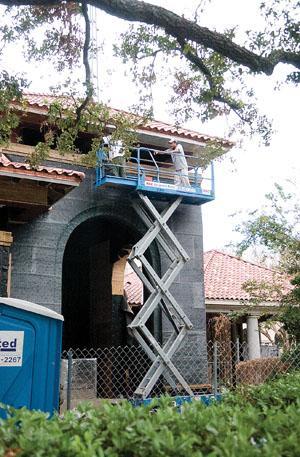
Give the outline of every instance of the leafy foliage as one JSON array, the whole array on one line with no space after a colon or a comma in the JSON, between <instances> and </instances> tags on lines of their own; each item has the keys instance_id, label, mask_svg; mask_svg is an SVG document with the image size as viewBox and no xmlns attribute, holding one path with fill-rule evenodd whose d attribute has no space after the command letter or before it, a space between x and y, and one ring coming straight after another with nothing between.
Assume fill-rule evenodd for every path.
<instances>
[{"instance_id":1,"label":"leafy foliage","mask_svg":"<svg viewBox=\"0 0 300 457\"><path fill-rule=\"evenodd\" d=\"M19 117L14 111L11 105L12 101L16 101L20 102L22 98L22 89L26 87L27 85L26 81L22 78L19 78L11 76L5 71L1 71L0 74L0 110L1 114L0 121L0 146L7 143L10 137L12 130L17 127L19 121Z\"/></svg>"},{"instance_id":2,"label":"leafy foliage","mask_svg":"<svg viewBox=\"0 0 300 457\"><path fill-rule=\"evenodd\" d=\"M299 299L297 302L297 307L290 304L290 303L283 307L279 314L279 320L283 323L283 327L294 341L295 343L300 344L300 311L298 307L299 305ZM299 285L297 291L299 295ZM292 294L293 297L294 290ZM298 350L299 353L299 347Z\"/></svg>"},{"instance_id":3,"label":"leafy foliage","mask_svg":"<svg viewBox=\"0 0 300 457\"><path fill-rule=\"evenodd\" d=\"M235 405L244 403L252 405L259 409L264 410L265 408L280 409L284 409L289 405L299 403L299 373L294 373L292 374L282 375L271 381L260 385L254 388L245 384L238 387L235 391L230 394L226 395L225 402L229 405ZM295 360L299 360L296 357Z\"/></svg>"},{"instance_id":4,"label":"leafy foliage","mask_svg":"<svg viewBox=\"0 0 300 457\"><path fill-rule=\"evenodd\" d=\"M136 108L153 115L153 88L157 81L169 83L173 90L173 94L170 99L170 105L171 113L179 124L197 116L203 122L205 122L231 112L235 113L238 119L234 126L235 131L244 129L248 127L250 133L260 133L266 143L268 143L272 132L271 125L266 116L258 113L253 89L249 89L249 82L244 81L249 74L248 70L243 69L224 56L206 47L197 45L192 42L177 40L155 26L131 25L128 31L120 36L120 44L115 46L115 54L122 58L123 62L130 65L129 72L132 76L133 81L142 89L140 93L140 101ZM235 36L235 30L228 30L223 34L232 40Z\"/></svg>"},{"instance_id":5,"label":"leafy foliage","mask_svg":"<svg viewBox=\"0 0 300 457\"><path fill-rule=\"evenodd\" d=\"M242 32L238 26L223 31L221 36L214 30L209 32L216 33L215 38L206 36L202 41L187 39L184 32L175 30L170 23L165 29L149 25L130 26L128 32L122 34L119 45L115 47L116 54L122 58L124 62L131 62L131 73L135 82L139 85L148 88L148 93L143 90L141 100L149 102L149 108L151 112L152 86L158 81L169 79L174 92L170 102L173 114L177 117L179 123L197 115L203 122L225 114L234 113L236 118L232 132L260 134L265 144L269 143L272 132L270 120L258 110L255 95L255 80L252 76L262 72L269 74L269 70L241 63L238 49L235 57L226 51L225 40L228 44L241 41L241 37L245 36L244 46L259 56L267 59L270 65L287 52L299 56L299 25L295 14L299 5L299 1L273 0L269 2L261 2L259 14L263 16L265 25L263 29ZM299 71L288 71L285 82L298 83ZM199 5L193 21L200 25L200 18L205 17L205 7L199 15ZM223 51L217 50L213 44L214 38L220 43L223 39Z\"/></svg>"},{"instance_id":6,"label":"leafy foliage","mask_svg":"<svg viewBox=\"0 0 300 457\"><path fill-rule=\"evenodd\" d=\"M22 40L24 48L24 54L29 62L46 60L53 63L53 67L58 73L67 69L74 71L81 63L82 55L86 70L86 79L83 85L83 93L77 81L68 77L63 84L53 88L53 92L60 95L54 103L49 103L45 95L45 102L49 107L48 115L45 121L39 126L45 140L38 143L31 155L29 161L32 167L36 168L42 161L47 159L50 150L56 148L61 155L79 153L75 143L81 132L89 133L92 138L92 145L87 155L83 156L84 165L94 166L96 162L96 157L95 153L102 141L103 135L107 134L108 124L113 125L112 141L121 139L124 145L125 154L129 154L129 148L136 139L134 132L137 123L142 121L133 116L110 112L104 104L93 102L92 97L94 90L92 86L88 59L90 54L94 51L94 44L87 36L89 29L89 20L84 31L81 14L83 7L76 2L62 2L52 7L43 6L15 7L7 8L6 12L11 19L0 28L0 33L4 42L15 42ZM19 123L19 117L14 108L16 103L26 109L26 100L22 98L22 89L27 86L24 80L16 77L10 77L6 72L2 72L2 80L0 80L0 109L2 113L0 128L0 141L5 144L9 141L12 133Z\"/></svg>"},{"instance_id":7,"label":"leafy foliage","mask_svg":"<svg viewBox=\"0 0 300 457\"><path fill-rule=\"evenodd\" d=\"M105 105L91 102L86 107L81 113L80 118L77 120L76 109L80 100L70 104L67 108L59 102L52 103L49 108L49 114L47 122L42 126L46 128L45 139L45 143L41 143L36 147L31 159L31 165L34 166L46 158L43 154L45 149L49 150L51 147L55 147L62 155L66 154L79 153L75 145L75 142L80 132L88 132L93 136L92 145L87 155L82 156L83 163L88 166L95 166L96 162L96 152L99 148L109 125L113 125L114 129L111 135L111 142L121 140L124 146L124 156L130 155L129 148L136 140L135 129L141 120L129 114L125 116L121 113L112 113Z\"/></svg>"},{"instance_id":8,"label":"leafy foliage","mask_svg":"<svg viewBox=\"0 0 300 457\"><path fill-rule=\"evenodd\" d=\"M266 256L277 255L281 269L289 273L295 273L300 270L300 208L296 194L291 192L286 192L282 186L275 184L275 191L266 194L266 203L262 208L247 213L247 219L236 227L236 230L241 233L243 238L237 247L239 255L252 246L260 246L266 248Z\"/></svg>"},{"instance_id":9,"label":"leafy foliage","mask_svg":"<svg viewBox=\"0 0 300 457\"><path fill-rule=\"evenodd\" d=\"M249 293L255 304L271 298L276 301L281 302L282 306L272 319L281 321L292 341L298 343L300 342L300 287L300 209L296 194L285 191L282 186L275 184L275 191L266 195L267 203L263 209L248 213L249 218L237 227L237 231L243 235L243 239L238 246L239 255L252 246L260 246L266 249L265 253L266 257L271 256L277 258L279 269L287 275L290 275L292 288L288 294L284 285L284 279L274 273L274 281L267 284L251 281L243 286Z\"/></svg>"},{"instance_id":10,"label":"leafy foliage","mask_svg":"<svg viewBox=\"0 0 300 457\"><path fill-rule=\"evenodd\" d=\"M82 50L84 39L84 31L80 22L80 5L76 2L60 2L60 4L50 7L41 6L7 7L6 14L9 19L0 29L2 35L2 39L6 42L17 42L21 39L24 47L24 56L28 62L39 61L46 59L51 61L57 71L61 71L65 69L72 69L80 63Z\"/></svg>"},{"instance_id":11,"label":"leafy foliage","mask_svg":"<svg viewBox=\"0 0 300 457\"><path fill-rule=\"evenodd\" d=\"M259 134L265 143L269 143L272 130L270 121L265 114L259 112L255 95L255 86L258 75L271 75L279 63L288 64L282 80L276 81L275 86L299 83L300 54L299 49L299 24L296 13L299 7L299 0L281 0L261 1L259 13L264 18L263 27L248 31L240 30L238 26L221 32L201 26L206 14L201 2L189 20L161 7L134 0L118 0L114 2L100 1L92 4L110 14L139 24L130 26L128 32L121 35L121 40L115 47L115 53L127 63L133 78L139 87L141 99L138 105L145 117L153 116L153 86L163 80L172 88L171 104L173 113L179 123L196 116L205 121L230 113L236 114L236 122L232 122L232 132L242 134ZM43 0L17 1L0 0L0 4L9 6L5 12L3 21L0 27L0 37L3 44L0 54L8 44L22 43L28 62L47 60L58 73L67 70L70 75L61 87L66 95L66 89L78 82L73 76L82 64L85 68L85 79L81 88L76 92L76 99L82 99L81 106L77 107L77 122L93 94L89 59L95 48L90 32L90 20L87 13L87 5L89 1L81 3L77 1L49 2ZM61 137L62 150L67 149L76 132L72 123ZM6 116L4 137L9 137L8 127L14 128L15 118ZM42 145L36 154L43 156L46 148ZM7 80L14 79L13 85L19 79L10 74ZM3 111L9 110L8 100ZM212 157L220 155L214 149Z\"/></svg>"},{"instance_id":12,"label":"leafy foliage","mask_svg":"<svg viewBox=\"0 0 300 457\"><path fill-rule=\"evenodd\" d=\"M158 404L153 414L153 406L133 408L127 401L119 405L101 404L97 409L87 405L80 406L78 410L68 412L62 417L47 418L45 414L38 412L31 412L24 409L16 411L11 410L11 417L1 423L0 432L0 455L23 457L43 456L52 457L115 457L119 456L128 457L168 457L236 456L245 455L251 457L263 455L269 457L276 455L288 455L292 457L298 455L300 430L298 416L299 412L300 382L299 374L293 374L256 388L243 387L235 394L227 394L222 402L206 407L198 401L184 407L180 415L173 406L170 399L162 399Z\"/></svg>"}]
</instances>

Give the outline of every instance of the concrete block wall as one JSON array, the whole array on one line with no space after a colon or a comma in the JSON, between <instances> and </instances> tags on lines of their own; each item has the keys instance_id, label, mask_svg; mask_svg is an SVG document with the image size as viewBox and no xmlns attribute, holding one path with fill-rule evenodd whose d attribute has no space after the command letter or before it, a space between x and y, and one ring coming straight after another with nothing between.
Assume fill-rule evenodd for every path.
<instances>
[{"instance_id":1,"label":"concrete block wall","mask_svg":"<svg viewBox=\"0 0 300 457\"><path fill-rule=\"evenodd\" d=\"M9 247L0 245L0 296L2 297L6 297L7 295L8 278L9 260Z\"/></svg>"},{"instance_id":2,"label":"concrete block wall","mask_svg":"<svg viewBox=\"0 0 300 457\"><path fill-rule=\"evenodd\" d=\"M192 205L185 205L181 204L173 215L169 222L169 226L188 254L190 259L185 265L175 280L170 290L173 295L193 324L193 330L189 332L182 345L174 358L186 380L192 384L200 384L207 381L206 326L206 318L204 288L203 263L203 232L201 206ZM167 319L163 317L163 339L166 340L172 331L172 327ZM162 270L164 271L167 265L168 261L167 257L162 257Z\"/></svg>"},{"instance_id":3,"label":"concrete block wall","mask_svg":"<svg viewBox=\"0 0 300 457\"><path fill-rule=\"evenodd\" d=\"M94 170L87 170L81 167L75 168L86 173L86 177L81 185L73 190L57 203L46 213L30 223L19 227L13 226L9 228L13 233L14 241L12 248L12 281L11 296L31 301L50 308L61 313L62 267L64 250L69 237L75 228L88 219L98 216L111 217L115 220L127 224L142 235L145 229L132 207L132 195L126 191L111 188L99 190L94 187ZM171 291L195 326L190 337L199 344L199 361L206 361L205 310L203 284L203 256L201 207L181 204L172 217L169 225L181 242L191 258L180 274L176 279ZM164 318L162 324L163 339L167 338L171 329ZM70 165L49 162L48 165L70 169ZM162 272L166 266L166 259L162 253L161 258ZM21 160L10 155L11 160Z\"/></svg>"}]
</instances>

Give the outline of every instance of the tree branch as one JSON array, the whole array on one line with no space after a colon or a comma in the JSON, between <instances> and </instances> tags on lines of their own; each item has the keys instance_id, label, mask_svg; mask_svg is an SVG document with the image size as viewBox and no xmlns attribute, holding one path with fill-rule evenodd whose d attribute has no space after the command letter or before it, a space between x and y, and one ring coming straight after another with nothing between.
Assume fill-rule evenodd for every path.
<instances>
[{"instance_id":1,"label":"tree branch","mask_svg":"<svg viewBox=\"0 0 300 457\"><path fill-rule=\"evenodd\" d=\"M238 45L225 35L201 26L162 7L137 0L87 0L87 3L100 9L112 15L131 22L139 22L160 27L168 34L177 39L181 38L192 41L213 50L237 63L246 67L255 73L263 73L270 76L273 72L275 67L278 63L290 63L300 70L300 55L297 53L282 51L273 52L268 56L263 57L243 47ZM45 6L53 6L58 4L62 1L54 0L0 0L0 4L11 6L22 6L26 5ZM73 0L65 0L71 3ZM74 0L79 3L79 0Z\"/></svg>"},{"instance_id":2,"label":"tree branch","mask_svg":"<svg viewBox=\"0 0 300 457\"><path fill-rule=\"evenodd\" d=\"M85 22L85 40L83 48L83 62L85 69L86 96L84 100L81 104L76 110L76 124L79 123L82 111L85 109L89 102L92 98L93 92L91 77L91 71L89 61L89 50L91 35L91 31L90 22L88 14L88 9L87 2L84 0L82 3L82 12Z\"/></svg>"},{"instance_id":3,"label":"tree branch","mask_svg":"<svg viewBox=\"0 0 300 457\"><path fill-rule=\"evenodd\" d=\"M279 63L291 64L292 65L299 69L300 69L300 53L298 54L292 52L281 50L276 50L272 52L271 52L269 56L270 61L273 61L274 67Z\"/></svg>"},{"instance_id":4,"label":"tree branch","mask_svg":"<svg viewBox=\"0 0 300 457\"><path fill-rule=\"evenodd\" d=\"M205 75L208 81L211 88L212 90L215 86L212 75L210 71L199 56L191 50L191 49L186 41L180 38L179 37L178 41L180 45L182 54Z\"/></svg>"},{"instance_id":5,"label":"tree branch","mask_svg":"<svg viewBox=\"0 0 300 457\"><path fill-rule=\"evenodd\" d=\"M157 49L155 50L150 54L145 54L140 56L135 59L140 60L141 60L152 57L155 58L156 58L157 54L164 51L161 49Z\"/></svg>"},{"instance_id":6,"label":"tree branch","mask_svg":"<svg viewBox=\"0 0 300 457\"><path fill-rule=\"evenodd\" d=\"M240 106L233 100L229 98L224 96L219 92L214 80L212 74L209 69L198 55L191 50L191 48L186 46L188 44L182 39L178 40L181 47L181 52L191 63L197 67L206 78L209 84L212 93L212 97L215 101L227 104L241 119L241 115L237 112L240 110Z\"/></svg>"}]
</instances>

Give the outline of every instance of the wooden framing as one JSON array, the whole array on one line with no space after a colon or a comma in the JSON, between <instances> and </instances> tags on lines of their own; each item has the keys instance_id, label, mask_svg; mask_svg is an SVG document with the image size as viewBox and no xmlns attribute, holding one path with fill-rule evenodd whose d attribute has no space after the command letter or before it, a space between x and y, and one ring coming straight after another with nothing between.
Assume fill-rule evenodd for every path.
<instances>
[{"instance_id":1,"label":"wooden framing","mask_svg":"<svg viewBox=\"0 0 300 457\"><path fill-rule=\"evenodd\" d=\"M0 177L0 204L18 206L41 206L44 208L48 206L48 188L44 186L40 186L37 182L32 182L27 180L3 177Z\"/></svg>"}]
</instances>

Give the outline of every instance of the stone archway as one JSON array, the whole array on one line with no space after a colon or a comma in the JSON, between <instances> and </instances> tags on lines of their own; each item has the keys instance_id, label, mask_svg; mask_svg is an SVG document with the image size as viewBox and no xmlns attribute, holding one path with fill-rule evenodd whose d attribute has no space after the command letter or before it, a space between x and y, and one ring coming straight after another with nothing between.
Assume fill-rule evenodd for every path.
<instances>
[{"instance_id":1,"label":"stone archway","mask_svg":"<svg viewBox=\"0 0 300 457\"><path fill-rule=\"evenodd\" d=\"M112 276L113 268L124 255L124 251L134 244L141 236L141 228L137 224L133 225L130 221L122 219L118 216L103 212L98 215L87 219L78 224L69 237L66 244L62 261L62 312L65 318L64 347L105 347L113 345L126 345L126 316L120 299L121 295L111 289L117 285L112 282ZM157 248L154 244L148 255L151 262L159 272L159 256ZM152 326L156 334L161 334L160 319L157 313Z\"/></svg>"}]
</instances>

